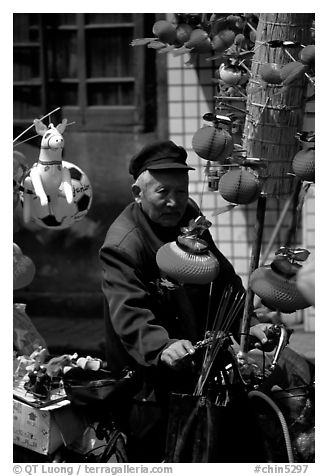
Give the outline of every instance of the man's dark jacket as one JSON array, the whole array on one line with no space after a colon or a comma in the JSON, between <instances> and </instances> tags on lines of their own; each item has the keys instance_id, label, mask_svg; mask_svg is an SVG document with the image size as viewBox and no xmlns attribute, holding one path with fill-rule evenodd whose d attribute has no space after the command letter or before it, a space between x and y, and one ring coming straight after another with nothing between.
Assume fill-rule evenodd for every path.
<instances>
[{"instance_id":1,"label":"man's dark jacket","mask_svg":"<svg viewBox=\"0 0 328 476\"><path fill-rule=\"evenodd\" d=\"M103 270L103 290L105 297L106 346L108 365L114 372L120 372L124 367L150 369L158 368L160 353L176 339L188 339L193 343L204 338L205 324L208 311L209 293L209 285L183 285L171 290L169 282L161 280L162 276L156 262L156 252L165 243L175 240L181 232L181 226L187 226L190 220L200 215L199 207L190 199L185 214L177 227L170 229L160 227L151 222L137 203L133 202L127 206L110 227L100 252L100 258ZM210 316L214 317L224 288L230 282L236 291L243 289L241 279L236 275L231 264L217 249L209 232L205 231L201 237L209 243L209 248L220 262L220 273L213 285ZM239 328L239 321L234 326L235 330Z\"/></svg>"}]
</instances>

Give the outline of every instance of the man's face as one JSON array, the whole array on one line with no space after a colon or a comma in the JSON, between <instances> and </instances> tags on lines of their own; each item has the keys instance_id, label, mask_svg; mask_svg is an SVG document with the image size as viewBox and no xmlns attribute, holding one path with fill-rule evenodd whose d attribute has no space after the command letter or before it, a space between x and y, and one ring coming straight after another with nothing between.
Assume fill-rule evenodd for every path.
<instances>
[{"instance_id":1,"label":"man's face","mask_svg":"<svg viewBox=\"0 0 328 476\"><path fill-rule=\"evenodd\" d=\"M189 182L188 171L178 169L176 170L157 170L149 171L148 179L146 184L140 192L138 200L141 204L143 210L153 222L164 227L173 227L177 225L181 219L186 209L188 198L188 188Z\"/></svg>"}]
</instances>

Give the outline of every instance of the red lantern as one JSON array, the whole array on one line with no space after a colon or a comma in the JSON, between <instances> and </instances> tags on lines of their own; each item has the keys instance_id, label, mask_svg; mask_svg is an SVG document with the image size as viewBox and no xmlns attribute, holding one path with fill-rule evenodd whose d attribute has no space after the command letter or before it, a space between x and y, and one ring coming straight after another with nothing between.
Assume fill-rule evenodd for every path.
<instances>
[{"instance_id":1,"label":"red lantern","mask_svg":"<svg viewBox=\"0 0 328 476\"><path fill-rule=\"evenodd\" d=\"M152 29L154 35L159 38L160 41L171 44L175 42L176 36L176 28L171 22L164 20L160 20L156 22L155 22Z\"/></svg>"},{"instance_id":2,"label":"red lantern","mask_svg":"<svg viewBox=\"0 0 328 476\"><path fill-rule=\"evenodd\" d=\"M207 53L211 51L212 49L212 45L208 34L204 30L200 28L196 28L191 32L189 40L184 44L188 48L192 48L192 51L198 53Z\"/></svg>"},{"instance_id":3,"label":"red lantern","mask_svg":"<svg viewBox=\"0 0 328 476\"><path fill-rule=\"evenodd\" d=\"M282 67L281 70L280 74L284 85L288 85L302 76L309 68L309 66L300 62L296 61L287 64Z\"/></svg>"},{"instance_id":4,"label":"red lantern","mask_svg":"<svg viewBox=\"0 0 328 476\"><path fill-rule=\"evenodd\" d=\"M27 286L31 283L34 278L36 270L33 262L28 256L24 255L22 251L18 245L14 243L13 246L13 289L15 290L23 288Z\"/></svg>"},{"instance_id":5,"label":"red lantern","mask_svg":"<svg viewBox=\"0 0 328 476\"><path fill-rule=\"evenodd\" d=\"M219 182L219 192L224 199L232 203L239 204L247 204L253 202L258 196L260 192L260 182L258 178L254 173L249 171L244 168L237 168L229 171L222 176Z\"/></svg>"},{"instance_id":6,"label":"red lantern","mask_svg":"<svg viewBox=\"0 0 328 476\"><path fill-rule=\"evenodd\" d=\"M182 45L183 44L188 41L192 32L192 27L188 24L181 24L177 26L176 33L176 39L178 43Z\"/></svg>"},{"instance_id":7,"label":"red lantern","mask_svg":"<svg viewBox=\"0 0 328 476\"><path fill-rule=\"evenodd\" d=\"M177 241L164 244L157 252L156 259L157 264L161 271L170 278L180 283L197 284L207 284L211 282L218 276L219 270L219 262L211 251L208 250L206 242L197 238L191 237L178 237Z\"/></svg>"},{"instance_id":8,"label":"red lantern","mask_svg":"<svg viewBox=\"0 0 328 476\"><path fill-rule=\"evenodd\" d=\"M216 53L222 52L224 51L234 43L235 37L235 33L231 30L223 30L218 33L218 34L214 36L212 42L213 48Z\"/></svg>"},{"instance_id":9,"label":"red lantern","mask_svg":"<svg viewBox=\"0 0 328 476\"><path fill-rule=\"evenodd\" d=\"M315 182L315 159L314 142L302 142L302 148L295 156L292 163L292 167L295 174L297 176L302 180L305 180L311 182Z\"/></svg>"},{"instance_id":10,"label":"red lantern","mask_svg":"<svg viewBox=\"0 0 328 476\"><path fill-rule=\"evenodd\" d=\"M296 275L291 277L287 277L274 271L269 264L269 266L263 266L258 268L251 274L249 283L252 291L260 297L264 305L265 305L271 309L280 311L284 313L292 313L298 310L309 307L311 304L306 300L298 289L296 282Z\"/></svg>"},{"instance_id":11,"label":"red lantern","mask_svg":"<svg viewBox=\"0 0 328 476\"><path fill-rule=\"evenodd\" d=\"M233 147L233 141L231 135L224 129L213 126L204 126L195 133L192 139L192 147L199 156L207 160L218 162L223 162L232 153Z\"/></svg>"},{"instance_id":12,"label":"red lantern","mask_svg":"<svg viewBox=\"0 0 328 476\"><path fill-rule=\"evenodd\" d=\"M242 74L241 70L237 67L232 65L226 67L223 63L219 68L219 73L220 79L229 85L234 85L238 84L242 76Z\"/></svg>"},{"instance_id":13,"label":"red lantern","mask_svg":"<svg viewBox=\"0 0 328 476\"><path fill-rule=\"evenodd\" d=\"M306 46L300 51L299 56L301 62L307 65L313 65L315 61L315 45L309 45L307 46Z\"/></svg>"},{"instance_id":14,"label":"red lantern","mask_svg":"<svg viewBox=\"0 0 328 476\"><path fill-rule=\"evenodd\" d=\"M275 63L266 63L261 66L259 73L263 81L273 84L279 84L283 81L280 75L281 69L280 65L279 65Z\"/></svg>"}]
</instances>

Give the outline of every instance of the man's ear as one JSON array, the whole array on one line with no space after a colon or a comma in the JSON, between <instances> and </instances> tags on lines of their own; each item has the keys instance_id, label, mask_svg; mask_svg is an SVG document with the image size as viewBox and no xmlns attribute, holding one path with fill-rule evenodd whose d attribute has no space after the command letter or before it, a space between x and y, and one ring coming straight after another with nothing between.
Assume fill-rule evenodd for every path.
<instances>
[{"instance_id":1,"label":"man's ear","mask_svg":"<svg viewBox=\"0 0 328 476\"><path fill-rule=\"evenodd\" d=\"M132 191L134 198L134 200L138 203L140 203L141 199L141 189L137 184L133 184L132 187Z\"/></svg>"}]
</instances>

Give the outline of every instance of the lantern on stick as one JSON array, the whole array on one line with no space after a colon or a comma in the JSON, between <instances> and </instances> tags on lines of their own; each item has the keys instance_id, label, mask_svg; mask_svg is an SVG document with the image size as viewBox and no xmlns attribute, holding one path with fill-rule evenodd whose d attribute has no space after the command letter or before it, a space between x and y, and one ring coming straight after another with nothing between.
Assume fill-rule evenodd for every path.
<instances>
[{"instance_id":1,"label":"lantern on stick","mask_svg":"<svg viewBox=\"0 0 328 476\"><path fill-rule=\"evenodd\" d=\"M200 238L201 233L211 225L202 215L197 219L191 221L188 227L185 228L175 242L170 242L163 245L157 252L156 258L157 264L161 271L167 276L177 282L189 284L207 284L211 282L218 276L219 270L219 263L213 253L209 250L206 242Z\"/></svg>"}]
</instances>

